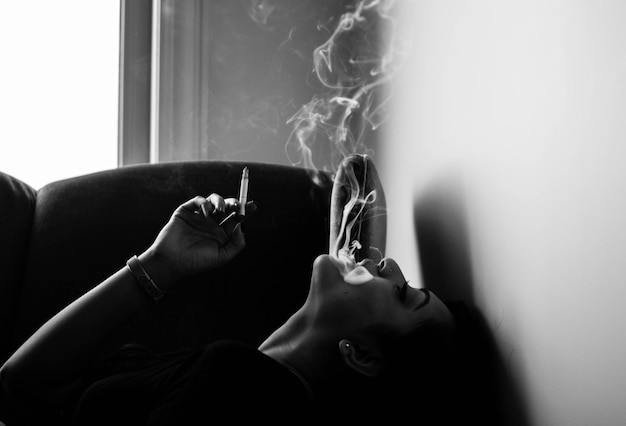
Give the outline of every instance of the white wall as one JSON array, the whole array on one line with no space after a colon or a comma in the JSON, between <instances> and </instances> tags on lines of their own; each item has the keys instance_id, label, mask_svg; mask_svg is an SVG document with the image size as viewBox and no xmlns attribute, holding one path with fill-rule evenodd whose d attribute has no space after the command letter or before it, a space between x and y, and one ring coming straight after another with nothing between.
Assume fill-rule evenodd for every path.
<instances>
[{"instance_id":1,"label":"white wall","mask_svg":"<svg viewBox=\"0 0 626 426\"><path fill-rule=\"evenodd\" d=\"M0 50L3 54L0 75L0 171L10 174L37 188L52 181L117 166L117 120L120 2L116 0L87 1L81 0L66 0L60 1L37 0L26 2L6 1L2 3L3 22L0 28Z\"/></svg>"},{"instance_id":2,"label":"white wall","mask_svg":"<svg viewBox=\"0 0 626 426\"><path fill-rule=\"evenodd\" d=\"M472 296L488 319L506 361L523 391L533 425L620 425L626 423L626 308L626 24L626 1L513 1L486 0L482 1L406 1L399 3L401 22L413 28L411 55L396 85L395 102L380 168L390 208L388 253L402 263L413 282L420 286L421 265L414 262L418 255L415 218L429 208L439 222L449 225L449 239L459 238L449 255L450 268L464 256L470 264L459 268L473 284Z\"/></svg>"}]
</instances>

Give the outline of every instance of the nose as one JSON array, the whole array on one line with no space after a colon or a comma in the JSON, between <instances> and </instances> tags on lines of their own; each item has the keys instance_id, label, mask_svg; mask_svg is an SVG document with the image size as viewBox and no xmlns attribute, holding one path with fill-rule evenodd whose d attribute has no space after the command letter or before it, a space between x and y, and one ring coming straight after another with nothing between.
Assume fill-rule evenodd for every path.
<instances>
[{"instance_id":1,"label":"nose","mask_svg":"<svg viewBox=\"0 0 626 426\"><path fill-rule=\"evenodd\" d=\"M400 268L396 261L392 258L384 258L378 263L379 272L380 276L389 277L396 276L400 277L404 277Z\"/></svg>"}]
</instances>

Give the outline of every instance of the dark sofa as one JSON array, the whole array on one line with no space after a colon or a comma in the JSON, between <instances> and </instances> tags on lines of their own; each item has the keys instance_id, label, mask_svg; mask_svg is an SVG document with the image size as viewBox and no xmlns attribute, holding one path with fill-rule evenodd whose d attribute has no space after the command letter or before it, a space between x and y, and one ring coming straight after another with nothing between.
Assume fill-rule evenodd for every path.
<instances>
[{"instance_id":1,"label":"dark sofa","mask_svg":"<svg viewBox=\"0 0 626 426\"><path fill-rule=\"evenodd\" d=\"M247 165L250 171L249 198L257 203L258 211L244 223L248 246L231 264L206 276L196 277L193 283L174 289L163 299L138 315L112 338L102 350L103 356L125 342L137 342L159 351L195 346L214 339L226 337L258 344L305 300L312 264L315 256L328 251L328 218L331 183L330 175L322 174L322 184L314 184L306 169L272 164L217 161L195 161L127 166L50 183L37 191L13 177L0 172L0 363L4 362L17 347L46 320L66 305L124 265L127 259L147 248L177 206L191 197L216 192L226 196L237 196L242 168ZM9 426L20 423L8 398L3 392L0 396L0 421Z\"/></svg>"}]
</instances>

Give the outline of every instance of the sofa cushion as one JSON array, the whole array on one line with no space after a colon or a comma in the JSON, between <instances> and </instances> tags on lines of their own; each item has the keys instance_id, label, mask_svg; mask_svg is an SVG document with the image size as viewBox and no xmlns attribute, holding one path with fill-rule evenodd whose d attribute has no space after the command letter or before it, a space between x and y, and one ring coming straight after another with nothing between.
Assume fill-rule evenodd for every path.
<instances>
[{"instance_id":1,"label":"sofa cushion","mask_svg":"<svg viewBox=\"0 0 626 426\"><path fill-rule=\"evenodd\" d=\"M0 172L0 309L0 364L8 357L10 348L8 341L15 319L17 300L23 278L25 261L29 238L31 234L32 218L34 213L36 197L36 191L32 187L9 175Z\"/></svg>"},{"instance_id":2,"label":"sofa cushion","mask_svg":"<svg viewBox=\"0 0 626 426\"><path fill-rule=\"evenodd\" d=\"M257 203L258 211L244 223L247 242L245 250L230 264L175 288L163 299L141 312L109 342L104 353L126 342L133 341L160 351L196 345L218 338L233 338L258 344L302 303L307 294L312 263L316 256L327 251L330 185L314 185L305 169L281 165L211 161L198 161L127 166L52 183L39 191L19 310L12 345L16 347L49 318L73 300L125 265L126 259L146 249L178 205L194 196L217 192L225 196L237 196L242 168L247 165L250 171L249 198Z\"/></svg>"}]
</instances>

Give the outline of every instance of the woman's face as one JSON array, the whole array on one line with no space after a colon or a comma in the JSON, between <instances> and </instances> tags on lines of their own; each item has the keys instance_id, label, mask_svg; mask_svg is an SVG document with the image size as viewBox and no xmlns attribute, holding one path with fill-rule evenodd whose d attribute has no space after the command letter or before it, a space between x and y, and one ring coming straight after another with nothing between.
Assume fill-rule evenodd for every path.
<instances>
[{"instance_id":1,"label":"woman's face","mask_svg":"<svg viewBox=\"0 0 626 426\"><path fill-rule=\"evenodd\" d=\"M427 321L438 321L447 322L451 321L451 315L447 308L436 295L426 290L412 287L408 284L398 264L392 258L386 258L377 264L370 260L360 262L361 273L355 279L353 274L346 276L339 261L332 256L322 255L317 258L313 266L311 289L307 303L314 311L319 321L335 328L346 336L352 332L357 333L373 325L384 325L392 328L400 334L406 334Z\"/></svg>"}]
</instances>

